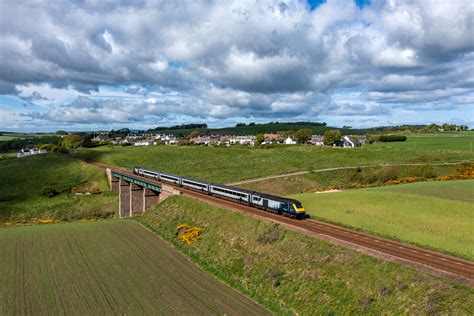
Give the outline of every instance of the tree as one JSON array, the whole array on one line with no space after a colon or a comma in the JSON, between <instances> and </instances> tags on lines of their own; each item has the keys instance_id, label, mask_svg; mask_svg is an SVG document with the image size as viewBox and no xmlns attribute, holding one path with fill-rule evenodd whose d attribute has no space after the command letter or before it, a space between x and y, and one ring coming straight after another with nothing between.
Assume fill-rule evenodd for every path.
<instances>
[{"instance_id":1,"label":"tree","mask_svg":"<svg viewBox=\"0 0 474 316\"><path fill-rule=\"evenodd\" d=\"M91 134L87 134L89 135L84 136L81 141L80 144L81 147L86 148L92 147L92 141L93 135Z\"/></svg>"},{"instance_id":2,"label":"tree","mask_svg":"<svg viewBox=\"0 0 474 316\"><path fill-rule=\"evenodd\" d=\"M260 145L265 139L263 134L257 134L256 137L256 141L257 145Z\"/></svg>"},{"instance_id":3,"label":"tree","mask_svg":"<svg viewBox=\"0 0 474 316\"><path fill-rule=\"evenodd\" d=\"M338 143L339 141L340 143L341 136L341 132L338 130L329 130L324 133L324 137L323 141L325 145L333 145Z\"/></svg>"},{"instance_id":4,"label":"tree","mask_svg":"<svg viewBox=\"0 0 474 316\"><path fill-rule=\"evenodd\" d=\"M198 137L200 136L200 132L198 131L192 131L189 136L189 139L193 139Z\"/></svg>"},{"instance_id":5,"label":"tree","mask_svg":"<svg viewBox=\"0 0 474 316\"><path fill-rule=\"evenodd\" d=\"M60 135L67 135L67 132L63 130L59 130L55 132L55 134Z\"/></svg>"},{"instance_id":6,"label":"tree","mask_svg":"<svg viewBox=\"0 0 474 316\"><path fill-rule=\"evenodd\" d=\"M238 123L237 122L236 127L243 127L247 125L244 123Z\"/></svg>"},{"instance_id":7,"label":"tree","mask_svg":"<svg viewBox=\"0 0 474 316\"><path fill-rule=\"evenodd\" d=\"M70 134L72 135L65 136L62 141L62 146L68 149L74 149L80 146L82 140L81 136L80 136L76 134Z\"/></svg>"},{"instance_id":8,"label":"tree","mask_svg":"<svg viewBox=\"0 0 474 316\"><path fill-rule=\"evenodd\" d=\"M313 132L311 129L300 129L295 133L295 137L298 142L303 144L309 142L311 139Z\"/></svg>"}]
</instances>

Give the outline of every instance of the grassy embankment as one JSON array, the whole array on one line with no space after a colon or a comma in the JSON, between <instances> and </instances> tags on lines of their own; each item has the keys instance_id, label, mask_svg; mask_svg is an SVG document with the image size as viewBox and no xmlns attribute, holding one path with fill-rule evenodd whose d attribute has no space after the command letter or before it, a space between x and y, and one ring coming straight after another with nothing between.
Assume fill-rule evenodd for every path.
<instances>
[{"instance_id":1,"label":"grassy embankment","mask_svg":"<svg viewBox=\"0 0 474 316\"><path fill-rule=\"evenodd\" d=\"M416 182L430 180L443 179L443 177L453 175L461 175L469 177L469 168L473 166L469 164L456 164L452 165L428 165L406 166L385 166L362 168L355 167L339 170L324 171L320 172L316 171L301 175L284 177L275 179L270 179L241 184L237 185L240 187L261 192L266 192L278 195L286 195L311 192L323 191L337 189L339 190L354 189L366 187L374 187L394 184L398 182Z\"/></svg>"},{"instance_id":2,"label":"grassy embankment","mask_svg":"<svg viewBox=\"0 0 474 316\"><path fill-rule=\"evenodd\" d=\"M79 152L80 157L128 168L138 165L145 167L216 182L228 182L243 179L249 179L298 171L313 170L331 167L399 163L430 163L474 160L474 155L470 150L470 142L474 142L474 134L459 134L462 136L454 136L450 135L445 138L437 137L438 141L441 145L437 146L435 140L428 137L420 138L420 142L425 141L426 145L414 147L410 142L397 144L391 143L379 143L353 149L318 147L307 145L296 145L292 146L278 145L272 148L222 147L213 148L188 146L189 147L157 146L144 148L128 147L119 147L111 148L106 146L93 149L84 149ZM455 144L445 145L452 140Z\"/></svg>"},{"instance_id":3,"label":"grassy embankment","mask_svg":"<svg viewBox=\"0 0 474 316\"><path fill-rule=\"evenodd\" d=\"M203 271L167 243L134 221L100 221L93 223L73 223L12 227L0 229L0 278L2 282L0 289L0 314L5 315L24 314L105 315L109 314L138 315L194 315L225 314L260 315L269 314L266 310Z\"/></svg>"},{"instance_id":4,"label":"grassy embankment","mask_svg":"<svg viewBox=\"0 0 474 316\"><path fill-rule=\"evenodd\" d=\"M309 214L316 218L360 229L365 231L416 244L469 259L474 261L474 202L474 180L458 180L441 182L425 182L383 187L322 194L308 193L291 196L301 201Z\"/></svg>"},{"instance_id":5,"label":"grassy embankment","mask_svg":"<svg viewBox=\"0 0 474 316\"><path fill-rule=\"evenodd\" d=\"M67 220L94 217L106 217L113 216L118 204L116 194L109 191L107 180L104 172L80 161L53 154L45 154L17 159L9 159L0 161L0 222L11 221L23 221L35 218L51 218ZM101 194L93 195L74 195L73 190L77 192L101 191Z\"/></svg>"},{"instance_id":6,"label":"grassy embankment","mask_svg":"<svg viewBox=\"0 0 474 316\"><path fill-rule=\"evenodd\" d=\"M473 289L396 264L373 258L354 251L330 244L280 227L183 197L171 197L162 204L147 213L142 221L146 221L151 228L207 270L270 308L278 314L287 313L312 314L467 314L474 309L474 293ZM182 223L204 228L202 236L191 246L182 243L176 236L176 227Z\"/></svg>"}]
</instances>

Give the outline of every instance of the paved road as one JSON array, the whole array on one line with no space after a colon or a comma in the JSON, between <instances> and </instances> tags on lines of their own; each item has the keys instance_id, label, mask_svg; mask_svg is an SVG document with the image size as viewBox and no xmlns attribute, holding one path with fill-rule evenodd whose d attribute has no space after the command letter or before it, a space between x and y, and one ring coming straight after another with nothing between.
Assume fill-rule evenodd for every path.
<instances>
[{"instance_id":1,"label":"paved road","mask_svg":"<svg viewBox=\"0 0 474 316\"><path fill-rule=\"evenodd\" d=\"M348 169L361 168L379 167L394 166L412 166L435 165L454 165L462 163L466 161L459 161L457 162L452 162L430 163L431 164L423 163L411 163L389 164L378 164L372 165L352 166L332 167L330 168L318 169L307 171L302 171L271 176L269 176L253 179L238 181L227 183L227 185L238 185L257 182L279 178L297 176L312 173L317 173L331 171Z\"/></svg>"}]
</instances>

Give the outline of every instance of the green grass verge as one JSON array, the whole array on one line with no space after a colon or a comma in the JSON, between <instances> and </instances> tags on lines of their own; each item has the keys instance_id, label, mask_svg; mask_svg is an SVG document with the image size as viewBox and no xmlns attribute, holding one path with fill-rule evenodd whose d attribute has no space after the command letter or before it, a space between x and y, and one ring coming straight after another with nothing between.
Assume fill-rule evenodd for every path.
<instances>
[{"instance_id":1,"label":"green grass verge","mask_svg":"<svg viewBox=\"0 0 474 316\"><path fill-rule=\"evenodd\" d=\"M102 170L79 161L67 157L54 154L46 154L16 159L0 160L0 218L0 222L11 220L27 220L33 218L56 218L68 220L76 218L93 217L107 217L113 215L117 208L118 203L116 194L110 192L105 174ZM98 195L88 195L76 196L70 191L74 188L86 191L96 188L104 193ZM45 188L57 195L52 197L44 196Z\"/></svg>"},{"instance_id":2,"label":"green grass verge","mask_svg":"<svg viewBox=\"0 0 474 316\"><path fill-rule=\"evenodd\" d=\"M315 314L467 314L474 309L474 289L459 285L445 279L428 275L400 265L380 260L291 231L284 228L184 197L175 196L166 200L159 206L146 213L142 221L146 221L153 230L172 243L205 269L270 308L277 314L295 313L304 315ZM204 228L203 236L191 246L187 246L177 239L176 226L184 223Z\"/></svg>"},{"instance_id":3,"label":"green grass verge","mask_svg":"<svg viewBox=\"0 0 474 316\"><path fill-rule=\"evenodd\" d=\"M474 216L473 197L474 180L460 180L441 182L427 182L348 191L333 193L316 194L312 193L299 194L290 196L301 201L309 214L315 217L396 239L413 243L466 258L474 260Z\"/></svg>"},{"instance_id":4,"label":"green grass verge","mask_svg":"<svg viewBox=\"0 0 474 316\"><path fill-rule=\"evenodd\" d=\"M137 165L144 167L217 182L226 182L286 173L295 171L320 169L328 167L369 165L374 164L399 163L429 163L474 160L474 154L467 148L458 145L448 146L450 148L437 148L432 146L432 142L428 140L428 145L416 148L392 143L380 143L353 149L319 147L308 145L296 145L290 146L280 145L270 148L253 148L234 146L226 148L218 147L214 148L189 146L154 146L145 148L127 147L109 147L105 146L92 149L83 149L78 153L79 157L98 161L117 166L131 168ZM440 141L444 143L449 143L459 138L453 136ZM465 136L466 141L474 141L474 135Z\"/></svg>"},{"instance_id":5,"label":"green grass verge","mask_svg":"<svg viewBox=\"0 0 474 316\"><path fill-rule=\"evenodd\" d=\"M265 309L206 273L164 241L134 221L112 221L88 223L72 223L13 227L0 229L0 278L2 282L0 289L0 315L43 315L47 314L60 315L208 315L214 314L225 315L261 315L270 314Z\"/></svg>"}]
</instances>

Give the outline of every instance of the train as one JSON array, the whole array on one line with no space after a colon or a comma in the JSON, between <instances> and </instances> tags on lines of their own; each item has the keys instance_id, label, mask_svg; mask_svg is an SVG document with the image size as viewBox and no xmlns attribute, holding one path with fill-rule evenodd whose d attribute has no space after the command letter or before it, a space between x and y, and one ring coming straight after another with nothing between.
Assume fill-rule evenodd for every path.
<instances>
[{"instance_id":1,"label":"train","mask_svg":"<svg viewBox=\"0 0 474 316\"><path fill-rule=\"evenodd\" d=\"M226 185L205 182L200 180L142 168L143 167L133 167L133 173L142 176L150 178L181 187L223 199L230 200L237 203L242 204L265 211L298 219L303 219L308 217L303 206L298 200L247 190Z\"/></svg>"}]
</instances>

